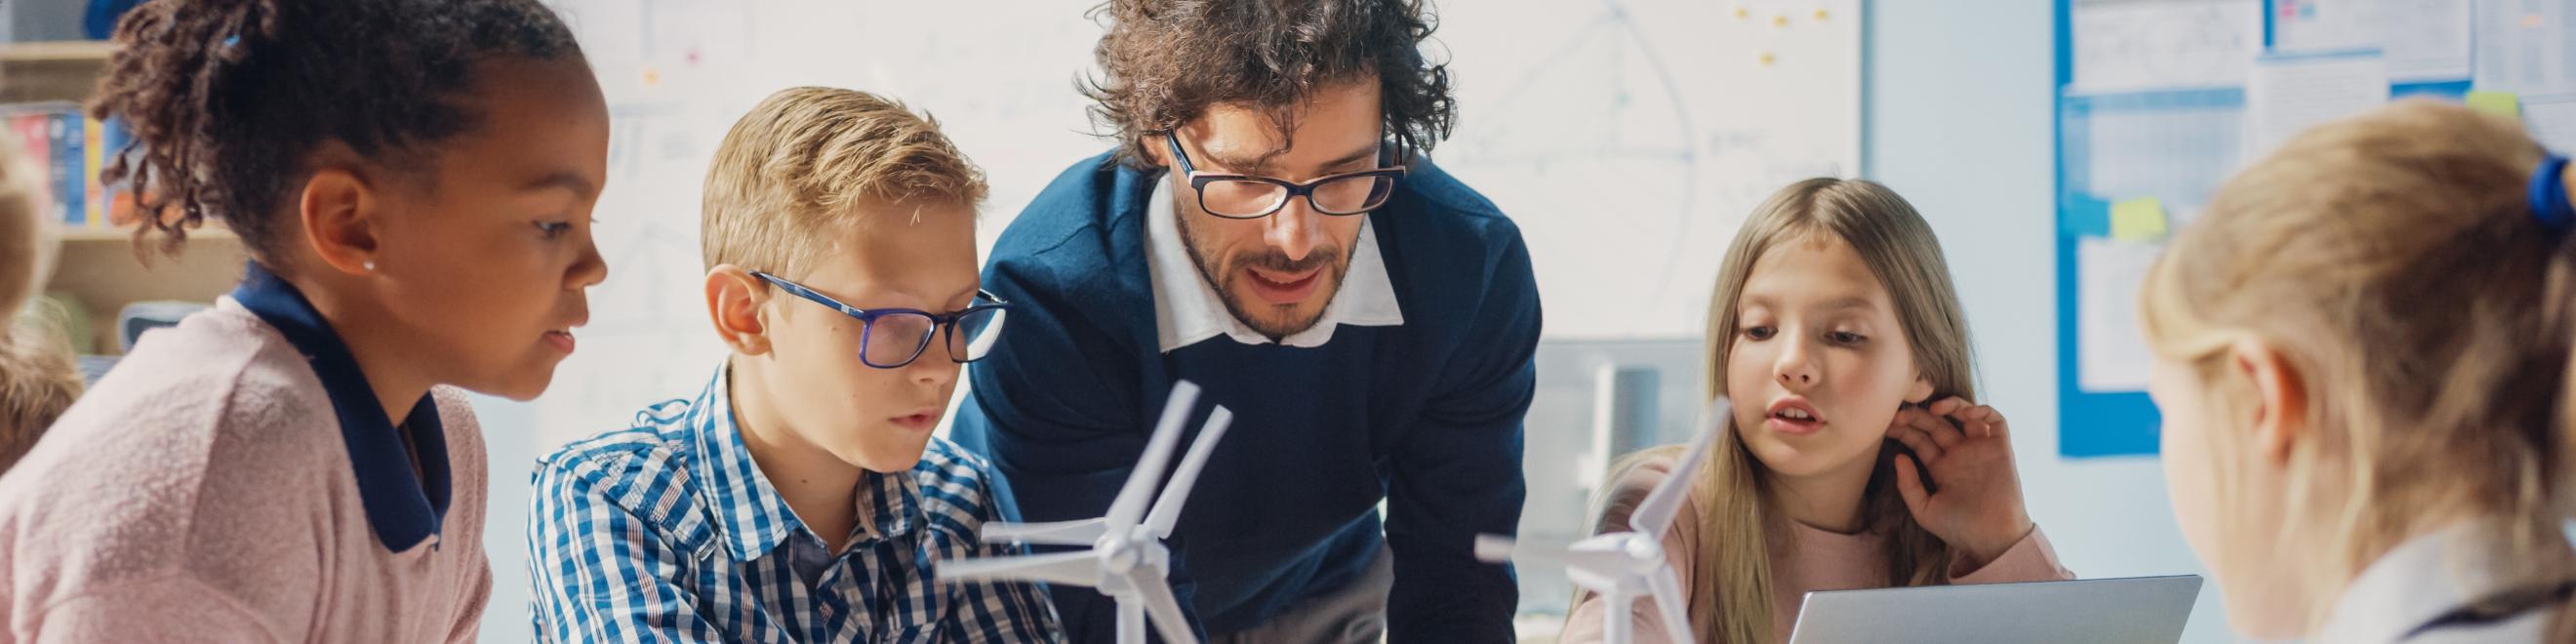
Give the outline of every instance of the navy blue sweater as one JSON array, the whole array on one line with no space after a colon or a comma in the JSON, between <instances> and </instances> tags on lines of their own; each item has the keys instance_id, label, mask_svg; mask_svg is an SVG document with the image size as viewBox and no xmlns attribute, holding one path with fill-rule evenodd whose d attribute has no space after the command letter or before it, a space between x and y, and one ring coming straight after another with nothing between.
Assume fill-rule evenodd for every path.
<instances>
[{"instance_id":1,"label":"navy blue sweater","mask_svg":"<svg viewBox=\"0 0 2576 644\"><path fill-rule=\"evenodd\" d=\"M1398 327L1340 327L1321 348L1242 344L1222 336L1164 354L1159 351L1143 219L1158 171L1129 169L1105 155L1080 162L1053 181L1001 236L983 276L984 286L1015 306L996 352L971 367L972 392L955 419L955 439L992 457L1023 520L1052 521L1101 516L1132 469L1175 379L1188 379L1205 387L1191 440L1209 405L1227 405L1237 418L1197 484L1173 537L1176 591L1204 632L1222 634L1261 625L1305 599L1342 589L1362 574L1383 544L1392 554L1396 580L1388 605L1392 641L1511 641L1517 590L1510 568L1474 560L1471 541L1478 532L1514 534L1523 502L1522 421L1533 395L1533 355L1542 322L1529 255L1517 227L1487 200L1425 161L1406 178L1388 205L1369 215L1405 321ZM1090 588L1058 587L1052 597L1075 641L1110 641L1115 605Z\"/></svg>"}]
</instances>

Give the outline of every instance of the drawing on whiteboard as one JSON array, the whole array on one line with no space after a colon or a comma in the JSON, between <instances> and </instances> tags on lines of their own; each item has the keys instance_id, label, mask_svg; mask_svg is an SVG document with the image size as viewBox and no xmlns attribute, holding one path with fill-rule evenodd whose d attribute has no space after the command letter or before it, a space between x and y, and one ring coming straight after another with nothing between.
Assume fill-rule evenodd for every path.
<instances>
[{"instance_id":1,"label":"drawing on whiteboard","mask_svg":"<svg viewBox=\"0 0 2576 644\"><path fill-rule=\"evenodd\" d=\"M1675 270L1669 257L1685 250L1682 244L1697 212L1695 172L1698 135L1669 68L1648 45L1626 12L1614 6L1556 48L1543 64L1516 80L1500 101L1483 108L1492 116L1477 126L1470 124L1441 149L1443 164L1474 178L1471 184L1499 202L1514 197L1506 214L1518 214L1534 204L1559 216L1518 218L1535 256L1549 254L1538 247L1559 243L1586 244L1570 233L1617 231L1667 257L1651 277L1653 298L1669 297ZM1618 214L1596 218L1561 216L1586 211ZM1567 189L1579 186L1619 186L1616 190ZM1630 279L1638 279L1633 267L1618 267ZM1563 271L1571 267L1559 262L1548 270ZM1614 273L1600 279L1621 279Z\"/></svg>"},{"instance_id":2,"label":"drawing on whiteboard","mask_svg":"<svg viewBox=\"0 0 2576 644\"><path fill-rule=\"evenodd\" d=\"M1843 3L1784 2L1730 10L1698 4L1604 2L1517 8L1494 24L1572 24L1563 38L1534 48L1514 30L1443 31L1462 104L1458 130L1434 154L1440 164L1490 199L1519 225L1530 248L1546 309L1632 312L1628 314L1551 317L1551 337L1690 337L1701 331L1707 288L1737 223L1773 191L1802 178L1852 174L1858 167L1858 70L1856 8ZM1486 17L1448 6L1447 25Z\"/></svg>"}]
</instances>

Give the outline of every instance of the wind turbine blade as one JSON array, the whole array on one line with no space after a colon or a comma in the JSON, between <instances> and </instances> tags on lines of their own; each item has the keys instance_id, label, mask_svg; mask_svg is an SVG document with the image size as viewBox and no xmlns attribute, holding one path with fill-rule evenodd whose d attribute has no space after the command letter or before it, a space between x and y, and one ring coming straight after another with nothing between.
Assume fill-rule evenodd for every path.
<instances>
[{"instance_id":1,"label":"wind turbine blade","mask_svg":"<svg viewBox=\"0 0 2576 644\"><path fill-rule=\"evenodd\" d=\"M1630 515L1630 526L1633 531L1654 539L1661 539L1685 498L1698 470L1703 466L1715 436L1726 429L1731 413L1731 406L1724 397L1711 400L1704 411L1700 430L1693 438L1683 459L1665 480L1655 487Z\"/></svg>"},{"instance_id":2,"label":"wind turbine blade","mask_svg":"<svg viewBox=\"0 0 2576 644\"><path fill-rule=\"evenodd\" d=\"M1167 644L1199 644L1165 579L1158 576L1148 567L1141 566L1130 570L1127 574L1128 582L1139 591L1137 599L1143 602L1151 623L1162 636Z\"/></svg>"},{"instance_id":3,"label":"wind turbine blade","mask_svg":"<svg viewBox=\"0 0 2576 644\"><path fill-rule=\"evenodd\" d=\"M1614 588L1602 592L1604 626L1602 643L1607 644L1630 644L1634 642L1633 605L1636 597L1623 589Z\"/></svg>"},{"instance_id":4,"label":"wind turbine blade","mask_svg":"<svg viewBox=\"0 0 2576 644\"><path fill-rule=\"evenodd\" d=\"M1021 542L1050 545L1093 545L1105 531L1105 519L1094 518L1082 520L1034 523L1018 523L996 522L982 525L979 531L982 542L990 544Z\"/></svg>"},{"instance_id":5,"label":"wind turbine blade","mask_svg":"<svg viewBox=\"0 0 2576 644\"><path fill-rule=\"evenodd\" d=\"M1695 641L1690 632L1690 626L1687 618L1680 580L1675 569L1665 564L1649 576L1650 588L1667 641L1679 643Z\"/></svg>"},{"instance_id":6,"label":"wind turbine blade","mask_svg":"<svg viewBox=\"0 0 2576 644\"><path fill-rule=\"evenodd\" d=\"M1103 575L1096 553L1085 551L1010 557L950 560L937 563L933 569L933 575L942 582L951 583L981 580L1000 581L1036 581L1092 587L1099 586Z\"/></svg>"},{"instance_id":7,"label":"wind turbine blade","mask_svg":"<svg viewBox=\"0 0 2576 644\"><path fill-rule=\"evenodd\" d=\"M1176 381L1166 406L1139 462L1116 497L1106 517L1109 531L1122 534L1133 528L1144 514L1156 483L1160 480L1200 390L1198 386L1187 381Z\"/></svg>"},{"instance_id":8,"label":"wind turbine blade","mask_svg":"<svg viewBox=\"0 0 2576 644\"><path fill-rule=\"evenodd\" d=\"M1173 477L1148 514L1146 524L1159 540L1169 538L1198 476L1231 423L1233 413L1221 404L1213 410L1209 419L1174 472Z\"/></svg>"}]
</instances>

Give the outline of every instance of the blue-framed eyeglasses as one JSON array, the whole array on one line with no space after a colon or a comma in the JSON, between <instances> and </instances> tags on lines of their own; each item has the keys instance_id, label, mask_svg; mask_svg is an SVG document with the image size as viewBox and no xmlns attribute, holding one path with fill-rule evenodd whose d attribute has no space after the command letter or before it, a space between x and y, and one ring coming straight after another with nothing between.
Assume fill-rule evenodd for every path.
<instances>
[{"instance_id":1,"label":"blue-framed eyeglasses","mask_svg":"<svg viewBox=\"0 0 2576 644\"><path fill-rule=\"evenodd\" d=\"M1179 164L1182 175L1194 192L1203 210L1215 216L1232 219L1258 219L1273 214L1295 198L1306 198L1315 211L1334 217L1362 214L1383 206L1393 194L1396 182L1408 172L1402 165L1326 176L1302 183L1261 176L1199 172L1178 142L1177 132L1167 130L1161 133Z\"/></svg>"},{"instance_id":2,"label":"blue-framed eyeglasses","mask_svg":"<svg viewBox=\"0 0 2576 644\"><path fill-rule=\"evenodd\" d=\"M902 368L918 359L935 340L941 340L949 358L958 363L971 363L986 357L996 343L1006 320L1009 304L991 293L978 290L976 303L962 310L946 313L897 308L861 309L844 303L797 283L762 272L752 274L799 297L829 307L862 323L862 363L870 367L884 369Z\"/></svg>"}]
</instances>

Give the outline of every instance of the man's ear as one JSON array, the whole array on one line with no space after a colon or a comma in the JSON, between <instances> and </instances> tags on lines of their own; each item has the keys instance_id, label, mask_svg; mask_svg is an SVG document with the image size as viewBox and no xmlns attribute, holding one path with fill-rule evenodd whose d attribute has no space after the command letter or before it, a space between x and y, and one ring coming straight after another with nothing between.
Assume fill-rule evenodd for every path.
<instances>
[{"instance_id":1,"label":"man's ear","mask_svg":"<svg viewBox=\"0 0 2576 644\"><path fill-rule=\"evenodd\" d=\"M771 342L761 310L771 291L756 275L730 264L722 264L711 269L705 278L704 293L711 321L721 340L736 353L747 355L762 355L771 351Z\"/></svg>"},{"instance_id":2,"label":"man's ear","mask_svg":"<svg viewBox=\"0 0 2576 644\"><path fill-rule=\"evenodd\" d=\"M1155 166L1167 169L1176 169L1177 163L1171 158L1170 147L1165 141L1171 135L1164 133L1149 133L1141 136L1139 142L1144 150L1146 160Z\"/></svg>"},{"instance_id":3,"label":"man's ear","mask_svg":"<svg viewBox=\"0 0 2576 644\"><path fill-rule=\"evenodd\" d=\"M362 275L378 270L379 235L386 213L379 189L362 170L365 166L344 144L334 142L325 144L313 154L318 168L304 183L296 201L302 235L307 245L314 250L323 265L346 275Z\"/></svg>"},{"instance_id":4,"label":"man's ear","mask_svg":"<svg viewBox=\"0 0 2576 644\"><path fill-rule=\"evenodd\" d=\"M2241 381L2252 387L2249 398L2255 402L2248 417L2233 420L2250 424L2260 457L2275 465L2286 465L2298 442L2310 439L2306 424L2310 395L2303 376L2285 354L2260 339L2240 339L2231 346L2229 358Z\"/></svg>"}]
</instances>

